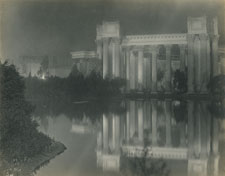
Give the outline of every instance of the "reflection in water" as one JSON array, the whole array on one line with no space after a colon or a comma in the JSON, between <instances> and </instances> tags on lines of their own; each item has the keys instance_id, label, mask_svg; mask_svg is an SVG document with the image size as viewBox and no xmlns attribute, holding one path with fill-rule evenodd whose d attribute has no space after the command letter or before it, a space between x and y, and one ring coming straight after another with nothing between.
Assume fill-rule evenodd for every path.
<instances>
[{"instance_id":1,"label":"reflection in water","mask_svg":"<svg viewBox=\"0 0 225 176\"><path fill-rule=\"evenodd\" d=\"M197 176L198 175L204 176L209 175L214 176L218 175L219 159L220 158L218 150L218 119L212 117L208 111L208 102L194 102L190 101L185 104L184 102L167 100L165 101L152 100L150 101L126 101L126 112L119 115L114 113L104 113L101 120L101 127L99 128L97 140L97 148L96 152L97 156L97 166L103 169L103 171L119 171L121 167L121 156L125 156L128 158L142 158L146 147L147 151L145 157L152 160L163 159L169 166L172 162L175 165L183 163L184 170L179 175ZM173 175L177 175L176 171L170 170Z\"/></svg>"},{"instance_id":2,"label":"reflection in water","mask_svg":"<svg viewBox=\"0 0 225 176\"><path fill-rule=\"evenodd\" d=\"M192 176L224 176L224 170L225 152L225 132L220 130L222 120L214 117L208 109L212 102L198 101L189 101L185 102L181 101L163 100L155 100L146 101L138 100L128 100L114 103L110 102L100 107L96 104L73 108L64 115L58 115L54 117L49 114L40 118L40 130L61 142L67 147L66 151L49 162L49 164L42 168L37 172L36 176L62 176L83 175L87 176L100 175L114 175L131 176L135 175L142 176L149 175ZM94 107L90 112L90 107Z\"/></svg>"}]
</instances>

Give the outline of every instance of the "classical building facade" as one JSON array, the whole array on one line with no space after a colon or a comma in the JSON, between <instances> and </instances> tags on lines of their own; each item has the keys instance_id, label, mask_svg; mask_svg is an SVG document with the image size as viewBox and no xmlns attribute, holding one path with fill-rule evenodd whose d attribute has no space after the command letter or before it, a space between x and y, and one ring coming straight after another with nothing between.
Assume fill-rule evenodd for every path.
<instances>
[{"instance_id":1,"label":"classical building facade","mask_svg":"<svg viewBox=\"0 0 225 176\"><path fill-rule=\"evenodd\" d=\"M218 75L218 65L219 61L218 56L218 38L219 40L217 18L208 18L204 16L202 17L188 17L187 22L187 33L166 34L144 35L133 35L121 36L119 22L104 22L100 25L97 26L97 32L96 41L98 58L102 61L103 66L102 70L103 78L125 78L127 81L126 87L127 91L134 90L142 91L144 90L151 91L151 93L156 93L159 91L171 92L173 88L173 83L174 72L177 70L187 72L188 84L188 93L207 93L207 84L209 81L210 77Z\"/></svg>"}]
</instances>

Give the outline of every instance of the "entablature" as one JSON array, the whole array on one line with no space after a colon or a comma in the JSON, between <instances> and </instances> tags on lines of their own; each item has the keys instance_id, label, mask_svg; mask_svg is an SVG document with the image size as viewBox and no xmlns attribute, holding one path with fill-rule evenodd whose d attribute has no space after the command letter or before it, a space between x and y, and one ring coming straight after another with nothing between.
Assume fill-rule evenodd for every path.
<instances>
[{"instance_id":1,"label":"entablature","mask_svg":"<svg viewBox=\"0 0 225 176\"><path fill-rule=\"evenodd\" d=\"M179 44L177 45L183 44L187 44L187 34L185 33L183 34L164 34L146 35L131 35L125 36L125 37L122 42L122 46L126 46L141 45L166 45Z\"/></svg>"}]
</instances>

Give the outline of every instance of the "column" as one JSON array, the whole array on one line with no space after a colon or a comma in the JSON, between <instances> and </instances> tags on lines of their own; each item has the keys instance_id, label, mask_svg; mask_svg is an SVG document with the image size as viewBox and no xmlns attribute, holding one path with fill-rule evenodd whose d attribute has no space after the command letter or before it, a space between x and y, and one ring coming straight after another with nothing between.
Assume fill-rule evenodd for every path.
<instances>
[{"instance_id":1,"label":"column","mask_svg":"<svg viewBox=\"0 0 225 176\"><path fill-rule=\"evenodd\" d=\"M166 76L165 74L166 78L166 82L167 86L166 88L166 92L171 92L171 45L166 45Z\"/></svg>"},{"instance_id":2,"label":"column","mask_svg":"<svg viewBox=\"0 0 225 176\"><path fill-rule=\"evenodd\" d=\"M188 37L188 93L193 93L194 91L193 80L194 82L194 61L193 52L194 54L193 49L193 36L188 34L187 39Z\"/></svg>"},{"instance_id":3,"label":"column","mask_svg":"<svg viewBox=\"0 0 225 176\"><path fill-rule=\"evenodd\" d=\"M103 151L107 153L108 151L108 146L109 142L108 135L108 119L104 113L103 116Z\"/></svg>"},{"instance_id":4,"label":"column","mask_svg":"<svg viewBox=\"0 0 225 176\"><path fill-rule=\"evenodd\" d=\"M165 112L166 116L166 145L167 147L171 147L172 144L171 139L171 101L168 101L168 100L164 102L166 113Z\"/></svg>"},{"instance_id":5,"label":"column","mask_svg":"<svg viewBox=\"0 0 225 176\"><path fill-rule=\"evenodd\" d=\"M186 55L185 51L186 45L181 45L179 46L180 48L180 69L181 71L185 71L185 59Z\"/></svg>"},{"instance_id":6,"label":"column","mask_svg":"<svg viewBox=\"0 0 225 176\"><path fill-rule=\"evenodd\" d=\"M130 89L130 53L129 48L126 48L126 86L128 92Z\"/></svg>"},{"instance_id":7,"label":"column","mask_svg":"<svg viewBox=\"0 0 225 176\"><path fill-rule=\"evenodd\" d=\"M97 54L99 59L101 60L102 58L102 41L101 40L97 40L96 42L97 46Z\"/></svg>"},{"instance_id":8,"label":"column","mask_svg":"<svg viewBox=\"0 0 225 176\"><path fill-rule=\"evenodd\" d=\"M194 41L194 66L195 80L194 82L196 90L197 91L199 92L201 88L201 67L202 69L201 64L201 53L200 38L197 36L195 36Z\"/></svg>"},{"instance_id":9,"label":"column","mask_svg":"<svg viewBox=\"0 0 225 176\"><path fill-rule=\"evenodd\" d=\"M156 93L157 91L157 52L158 54L157 49L159 49L155 46L153 47L152 48L152 70L151 68L152 72L152 75L151 88L152 93Z\"/></svg>"},{"instance_id":10,"label":"column","mask_svg":"<svg viewBox=\"0 0 225 176\"><path fill-rule=\"evenodd\" d=\"M153 146L157 146L157 100L153 100L151 101L152 105L151 103L152 107L152 144Z\"/></svg>"},{"instance_id":11,"label":"column","mask_svg":"<svg viewBox=\"0 0 225 176\"><path fill-rule=\"evenodd\" d=\"M139 142L143 143L143 129L144 131L143 124L143 106L142 102L139 102L138 109L138 136Z\"/></svg>"},{"instance_id":12,"label":"column","mask_svg":"<svg viewBox=\"0 0 225 176\"><path fill-rule=\"evenodd\" d=\"M109 68L108 53L108 38L104 38L103 41L103 79L105 79L108 74L109 69L108 66Z\"/></svg>"},{"instance_id":13,"label":"column","mask_svg":"<svg viewBox=\"0 0 225 176\"><path fill-rule=\"evenodd\" d=\"M143 49L141 48L138 52L138 87L139 91L143 90L143 72L144 68L143 70L144 65L143 67L144 60L143 55Z\"/></svg>"},{"instance_id":14,"label":"column","mask_svg":"<svg viewBox=\"0 0 225 176\"><path fill-rule=\"evenodd\" d=\"M218 41L219 37L218 35L214 35L212 38L212 67L213 69L212 73L213 71L213 76L219 75L218 74Z\"/></svg>"},{"instance_id":15,"label":"column","mask_svg":"<svg viewBox=\"0 0 225 176\"><path fill-rule=\"evenodd\" d=\"M130 54L130 89L133 90L135 89L135 76L136 78L135 74L136 76L135 69L136 65L135 64L135 57L133 52L131 49Z\"/></svg>"},{"instance_id":16,"label":"column","mask_svg":"<svg viewBox=\"0 0 225 176\"><path fill-rule=\"evenodd\" d=\"M142 59L144 60L143 63L144 61L143 68L143 89L147 89L147 59L145 58ZM148 76L149 78L149 75Z\"/></svg>"},{"instance_id":17,"label":"column","mask_svg":"<svg viewBox=\"0 0 225 176\"><path fill-rule=\"evenodd\" d=\"M111 40L112 44L112 77L115 78L116 76L116 55L115 52L116 54L115 50L116 46L115 47L116 43L115 45L115 39L114 38Z\"/></svg>"},{"instance_id":18,"label":"column","mask_svg":"<svg viewBox=\"0 0 225 176\"><path fill-rule=\"evenodd\" d=\"M212 71L211 66L212 65L211 60L211 54L210 49L211 51L210 46L210 39L208 35L207 44L207 78L209 83L210 77L212 76L212 72L211 74Z\"/></svg>"},{"instance_id":19,"label":"column","mask_svg":"<svg viewBox=\"0 0 225 176\"><path fill-rule=\"evenodd\" d=\"M119 46L120 42L119 38L115 38L117 39L114 39L115 45L115 66L116 64L115 69L115 77L120 77L120 44Z\"/></svg>"},{"instance_id":20,"label":"column","mask_svg":"<svg viewBox=\"0 0 225 176\"><path fill-rule=\"evenodd\" d=\"M206 93L207 91L208 78L207 77L208 73L206 73L211 71L207 70L207 38L208 38L207 34L200 34L201 48L201 93Z\"/></svg>"}]
</instances>

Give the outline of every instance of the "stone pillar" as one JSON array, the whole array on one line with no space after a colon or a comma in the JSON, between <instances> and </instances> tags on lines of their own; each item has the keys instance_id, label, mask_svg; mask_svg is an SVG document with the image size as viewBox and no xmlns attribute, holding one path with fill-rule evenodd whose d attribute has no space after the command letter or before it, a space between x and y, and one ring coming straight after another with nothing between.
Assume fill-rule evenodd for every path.
<instances>
[{"instance_id":1,"label":"stone pillar","mask_svg":"<svg viewBox=\"0 0 225 176\"><path fill-rule=\"evenodd\" d=\"M142 59L144 60L143 69L143 89L146 89L147 87L147 79L148 77L149 79L149 74L147 78L147 60L146 58Z\"/></svg>"},{"instance_id":2,"label":"stone pillar","mask_svg":"<svg viewBox=\"0 0 225 176\"><path fill-rule=\"evenodd\" d=\"M152 111L152 144L153 146L157 146L157 100L153 100L151 101Z\"/></svg>"},{"instance_id":3,"label":"stone pillar","mask_svg":"<svg viewBox=\"0 0 225 176\"><path fill-rule=\"evenodd\" d=\"M182 45L178 46L180 47L180 69L181 71L185 71L185 59L186 55L185 48L186 50L186 45Z\"/></svg>"},{"instance_id":4,"label":"stone pillar","mask_svg":"<svg viewBox=\"0 0 225 176\"><path fill-rule=\"evenodd\" d=\"M210 46L210 39L208 35L207 42L207 78L209 83L210 78L212 75L212 70L211 65L212 67L211 58L211 53L210 49L211 51Z\"/></svg>"},{"instance_id":5,"label":"stone pillar","mask_svg":"<svg viewBox=\"0 0 225 176\"><path fill-rule=\"evenodd\" d=\"M157 91L157 57L158 49L155 45L153 48L152 46L152 70L151 68L152 72L152 76L151 87L151 91L152 93L156 93Z\"/></svg>"},{"instance_id":6,"label":"stone pillar","mask_svg":"<svg viewBox=\"0 0 225 176\"><path fill-rule=\"evenodd\" d=\"M126 86L128 92L130 89L130 53L129 48L126 48Z\"/></svg>"},{"instance_id":7,"label":"stone pillar","mask_svg":"<svg viewBox=\"0 0 225 176\"><path fill-rule=\"evenodd\" d=\"M201 53L200 38L197 36L195 36L194 41L194 68L195 78L194 76L195 80L194 82L195 86L195 90L198 92L200 92L201 86Z\"/></svg>"},{"instance_id":8,"label":"stone pillar","mask_svg":"<svg viewBox=\"0 0 225 176\"><path fill-rule=\"evenodd\" d=\"M103 115L103 151L107 153L108 151L109 140L108 137L109 133L108 135L108 119L104 113Z\"/></svg>"},{"instance_id":9,"label":"stone pillar","mask_svg":"<svg viewBox=\"0 0 225 176\"><path fill-rule=\"evenodd\" d=\"M103 79L105 79L109 73L108 74L109 70L109 66L108 53L108 38L104 38L103 41Z\"/></svg>"},{"instance_id":10,"label":"stone pillar","mask_svg":"<svg viewBox=\"0 0 225 176\"><path fill-rule=\"evenodd\" d=\"M171 92L171 45L166 45L166 76L165 74L166 80L166 84L167 84L166 88L166 92Z\"/></svg>"},{"instance_id":11,"label":"stone pillar","mask_svg":"<svg viewBox=\"0 0 225 176\"><path fill-rule=\"evenodd\" d=\"M201 93L206 93L207 91L208 78L206 77L208 77L208 73L206 73L211 71L207 70L207 40L208 36L205 34L200 34L201 48Z\"/></svg>"},{"instance_id":12,"label":"stone pillar","mask_svg":"<svg viewBox=\"0 0 225 176\"><path fill-rule=\"evenodd\" d=\"M140 49L138 52L138 87L139 91L143 90L143 72L144 68L143 70L144 66L143 64L144 62L143 53L143 49Z\"/></svg>"},{"instance_id":13,"label":"stone pillar","mask_svg":"<svg viewBox=\"0 0 225 176\"><path fill-rule=\"evenodd\" d=\"M102 41L101 40L97 40L96 42L97 46L97 54L99 59L101 60L102 58Z\"/></svg>"},{"instance_id":14,"label":"stone pillar","mask_svg":"<svg viewBox=\"0 0 225 176\"><path fill-rule=\"evenodd\" d=\"M188 93L194 93L194 88L193 84L194 80L194 60L193 53L194 55L193 48L193 36L188 34L187 39L188 37Z\"/></svg>"},{"instance_id":15,"label":"stone pillar","mask_svg":"<svg viewBox=\"0 0 225 176\"><path fill-rule=\"evenodd\" d=\"M171 140L172 142L171 137L171 112L172 114L171 109L171 101L168 101L168 100L164 102L166 113L165 112L166 116L166 145L167 147L171 147L172 143Z\"/></svg>"},{"instance_id":16,"label":"stone pillar","mask_svg":"<svg viewBox=\"0 0 225 176\"><path fill-rule=\"evenodd\" d=\"M117 38L114 40L115 44L115 77L120 77L120 42L119 38Z\"/></svg>"},{"instance_id":17,"label":"stone pillar","mask_svg":"<svg viewBox=\"0 0 225 176\"><path fill-rule=\"evenodd\" d=\"M135 66L136 68L135 61L135 57L133 52L131 49L130 54L130 89L133 90L135 89L136 74L135 69L136 71Z\"/></svg>"},{"instance_id":18,"label":"stone pillar","mask_svg":"<svg viewBox=\"0 0 225 176\"><path fill-rule=\"evenodd\" d=\"M218 35L214 35L212 38L212 65L213 71L212 69L213 76L219 75L218 74L218 41L219 37Z\"/></svg>"},{"instance_id":19,"label":"stone pillar","mask_svg":"<svg viewBox=\"0 0 225 176\"><path fill-rule=\"evenodd\" d=\"M143 106L142 102L139 102L138 111L138 136L139 142L143 143L143 131L144 129L143 124L144 126L143 121L143 108L142 104Z\"/></svg>"},{"instance_id":20,"label":"stone pillar","mask_svg":"<svg viewBox=\"0 0 225 176\"><path fill-rule=\"evenodd\" d=\"M120 61L119 57L120 59L119 46L119 38L113 38L112 41L112 72L113 78L121 76L120 75Z\"/></svg>"}]
</instances>

